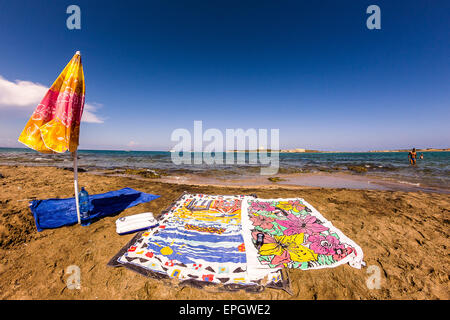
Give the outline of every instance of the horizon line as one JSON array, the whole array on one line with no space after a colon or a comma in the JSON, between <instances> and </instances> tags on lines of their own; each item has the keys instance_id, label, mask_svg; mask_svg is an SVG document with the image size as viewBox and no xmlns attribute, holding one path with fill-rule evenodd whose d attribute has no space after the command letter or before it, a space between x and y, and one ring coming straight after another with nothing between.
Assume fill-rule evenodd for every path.
<instances>
[{"instance_id":1,"label":"horizon line","mask_svg":"<svg viewBox=\"0 0 450 320\"><path fill-rule=\"evenodd\" d=\"M413 148L400 148L396 149L370 150L347 151L345 150L336 150L332 151L328 150L310 149L304 149L308 151L301 152L289 151L286 150L296 150L294 149L287 149L273 150L275 151L279 151L279 153L372 153L405 152L410 150ZM175 151L169 150L143 150L121 149L77 149L77 151L102 151L125 152L165 152L170 153ZM440 148L429 147L427 148L416 148L415 147L416 151L425 152L450 152L450 147ZM230 152L252 152L271 151L271 149L267 149L261 150L255 149L257 150L234 150L216 151L224 153ZM0 146L1 149L16 149L31 150L39 152L30 148L22 147L8 147ZM195 153L194 151L184 151L186 152Z\"/></svg>"}]
</instances>

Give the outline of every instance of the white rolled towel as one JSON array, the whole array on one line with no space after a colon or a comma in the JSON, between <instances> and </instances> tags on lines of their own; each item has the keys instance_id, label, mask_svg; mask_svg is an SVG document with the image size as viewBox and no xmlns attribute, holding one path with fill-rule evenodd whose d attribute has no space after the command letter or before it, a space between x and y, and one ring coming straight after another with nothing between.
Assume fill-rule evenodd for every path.
<instances>
[{"instance_id":1,"label":"white rolled towel","mask_svg":"<svg viewBox=\"0 0 450 320\"><path fill-rule=\"evenodd\" d=\"M116 220L116 232L119 234L123 234L130 233L151 228L157 226L158 224L157 220L152 216L154 215L150 212L143 213L124 217L122 217Z\"/></svg>"}]
</instances>

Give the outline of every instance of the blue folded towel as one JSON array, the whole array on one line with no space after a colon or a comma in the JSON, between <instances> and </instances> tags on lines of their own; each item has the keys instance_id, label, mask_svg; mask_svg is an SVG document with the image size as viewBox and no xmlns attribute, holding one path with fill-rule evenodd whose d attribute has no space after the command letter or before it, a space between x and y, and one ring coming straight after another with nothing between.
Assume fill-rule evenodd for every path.
<instances>
[{"instance_id":1,"label":"blue folded towel","mask_svg":"<svg viewBox=\"0 0 450 320\"><path fill-rule=\"evenodd\" d=\"M75 198L68 198L66 199L58 199L34 200L30 202L30 207L34 217L36 225L38 231L45 229L57 228L63 226L72 225L78 222L76 207ZM117 214L126 209L141 203L149 202L161 196L140 192L130 188L125 188L116 191L106 192L108 193L90 195L89 198L91 206L90 216L92 222L103 217Z\"/></svg>"}]
</instances>

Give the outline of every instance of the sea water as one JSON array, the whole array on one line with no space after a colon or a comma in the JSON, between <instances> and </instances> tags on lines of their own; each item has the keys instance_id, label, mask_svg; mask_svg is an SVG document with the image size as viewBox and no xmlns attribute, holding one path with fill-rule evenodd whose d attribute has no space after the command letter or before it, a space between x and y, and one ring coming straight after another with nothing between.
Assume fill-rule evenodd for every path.
<instances>
[{"instance_id":1,"label":"sea water","mask_svg":"<svg viewBox=\"0 0 450 320\"><path fill-rule=\"evenodd\" d=\"M424 159L417 159L417 163L414 167L409 164L407 152L351 152L347 153L279 153L279 174L302 173L332 173L343 172L358 175L381 177L406 186L417 186L450 189L450 152L423 152ZM122 151L100 150L78 150L79 162L79 167L86 170L121 169L125 168L162 170L168 173L185 173L198 174L204 176L212 175L231 178L260 175L259 164L249 164L246 159L245 164L233 165L220 164L208 165L204 163L199 165L189 164L176 165L171 161L171 152L159 151ZM23 148L0 148L0 165L55 166L55 167L72 168L72 158L70 153L50 155L41 154L32 150ZM249 159L249 153L245 153L245 158Z\"/></svg>"}]
</instances>

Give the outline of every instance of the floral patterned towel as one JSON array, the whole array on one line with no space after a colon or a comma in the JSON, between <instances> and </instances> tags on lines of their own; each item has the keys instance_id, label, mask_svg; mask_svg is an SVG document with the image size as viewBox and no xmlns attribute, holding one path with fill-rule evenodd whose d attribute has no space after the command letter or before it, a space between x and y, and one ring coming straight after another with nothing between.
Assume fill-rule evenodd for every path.
<instances>
[{"instance_id":1,"label":"floral patterned towel","mask_svg":"<svg viewBox=\"0 0 450 320\"><path fill-rule=\"evenodd\" d=\"M264 199L246 198L242 206L242 213L243 234L245 241L249 274L263 272L269 268L299 268L304 270L335 267L342 264L349 263L352 267L359 268L364 265L362 249L327 220L314 208L302 198L281 199Z\"/></svg>"}]
</instances>

